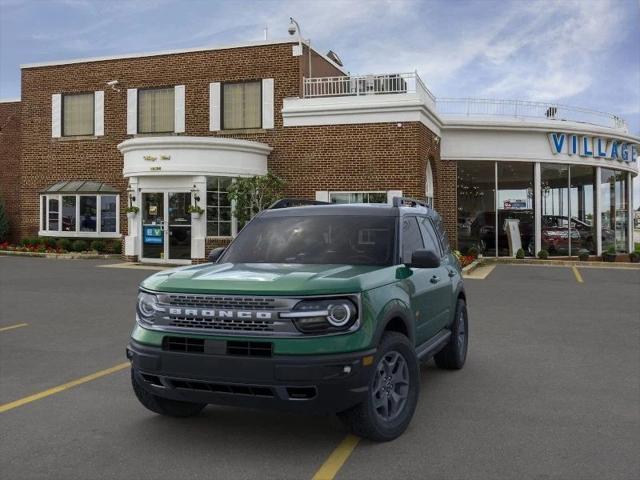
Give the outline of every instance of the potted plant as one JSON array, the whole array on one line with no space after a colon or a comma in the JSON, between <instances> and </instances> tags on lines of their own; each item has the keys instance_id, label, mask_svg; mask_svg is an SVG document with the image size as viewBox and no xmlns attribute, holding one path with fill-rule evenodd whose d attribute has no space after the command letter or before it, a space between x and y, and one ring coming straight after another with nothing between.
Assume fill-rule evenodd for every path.
<instances>
[{"instance_id":1,"label":"potted plant","mask_svg":"<svg viewBox=\"0 0 640 480\"><path fill-rule=\"evenodd\" d=\"M610 262L615 262L616 260L617 255L616 250L614 245L610 245L605 253L603 253L603 261Z\"/></svg>"},{"instance_id":2,"label":"potted plant","mask_svg":"<svg viewBox=\"0 0 640 480\"><path fill-rule=\"evenodd\" d=\"M204 212L204 211L200 206L196 205L191 205L187 208L187 212L190 213L193 220L197 220L201 217Z\"/></svg>"},{"instance_id":3,"label":"potted plant","mask_svg":"<svg viewBox=\"0 0 640 480\"><path fill-rule=\"evenodd\" d=\"M130 206L126 208L127 217L130 221L134 220L136 216L139 211L139 207L135 206Z\"/></svg>"},{"instance_id":4,"label":"potted plant","mask_svg":"<svg viewBox=\"0 0 640 480\"><path fill-rule=\"evenodd\" d=\"M589 257L589 251L585 249L580 249L578 252L578 259L581 261L588 261Z\"/></svg>"}]
</instances>

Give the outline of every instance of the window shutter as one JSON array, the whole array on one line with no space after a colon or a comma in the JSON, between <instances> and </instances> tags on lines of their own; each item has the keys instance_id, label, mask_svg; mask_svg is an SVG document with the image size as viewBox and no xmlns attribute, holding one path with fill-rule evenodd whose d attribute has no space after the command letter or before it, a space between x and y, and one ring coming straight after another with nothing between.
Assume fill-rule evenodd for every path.
<instances>
[{"instance_id":1,"label":"window shutter","mask_svg":"<svg viewBox=\"0 0 640 480\"><path fill-rule=\"evenodd\" d=\"M262 79L262 129L274 129L274 79Z\"/></svg>"},{"instance_id":2,"label":"window shutter","mask_svg":"<svg viewBox=\"0 0 640 480\"><path fill-rule=\"evenodd\" d=\"M330 202L329 201L329 192L327 191L316 191L315 193L315 197L316 201Z\"/></svg>"},{"instance_id":3,"label":"window shutter","mask_svg":"<svg viewBox=\"0 0 640 480\"><path fill-rule=\"evenodd\" d=\"M104 91L95 91L94 94L94 136L104 136Z\"/></svg>"},{"instance_id":4,"label":"window shutter","mask_svg":"<svg viewBox=\"0 0 640 480\"><path fill-rule=\"evenodd\" d=\"M209 112L210 119L209 131L219 131L221 128L221 87L219 82L209 83Z\"/></svg>"},{"instance_id":5,"label":"window shutter","mask_svg":"<svg viewBox=\"0 0 640 480\"><path fill-rule=\"evenodd\" d=\"M391 190L387 191L387 203L389 204L393 204L393 198L396 197L402 197L402 191L400 190Z\"/></svg>"},{"instance_id":6,"label":"window shutter","mask_svg":"<svg viewBox=\"0 0 640 480\"><path fill-rule=\"evenodd\" d=\"M62 110L61 106L62 102L62 94L53 94L52 97L52 137L57 138L61 137L61 118Z\"/></svg>"},{"instance_id":7,"label":"window shutter","mask_svg":"<svg viewBox=\"0 0 640 480\"><path fill-rule=\"evenodd\" d=\"M137 89L127 89L127 134L133 135L137 134Z\"/></svg>"},{"instance_id":8,"label":"window shutter","mask_svg":"<svg viewBox=\"0 0 640 480\"><path fill-rule=\"evenodd\" d=\"M185 132L185 85L177 85L174 89L174 99L175 109L174 126L175 124L174 131L177 133L181 133Z\"/></svg>"}]
</instances>

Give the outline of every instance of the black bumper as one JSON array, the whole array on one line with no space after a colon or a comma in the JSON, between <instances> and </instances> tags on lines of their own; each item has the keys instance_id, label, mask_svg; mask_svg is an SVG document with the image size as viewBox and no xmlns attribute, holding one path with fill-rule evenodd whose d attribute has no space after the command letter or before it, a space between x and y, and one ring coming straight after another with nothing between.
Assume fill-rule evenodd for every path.
<instances>
[{"instance_id":1,"label":"black bumper","mask_svg":"<svg viewBox=\"0 0 640 480\"><path fill-rule=\"evenodd\" d=\"M336 355L254 357L166 351L161 348L142 345L132 340L127 348L127 357L131 360L137 382L148 391L163 398L194 402L260 408L272 408L309 413L336 413L347 409L363 401L367 392L372 365L363 366L363 357L375 354L375 350Z\"/></svg>"}]
</instances>

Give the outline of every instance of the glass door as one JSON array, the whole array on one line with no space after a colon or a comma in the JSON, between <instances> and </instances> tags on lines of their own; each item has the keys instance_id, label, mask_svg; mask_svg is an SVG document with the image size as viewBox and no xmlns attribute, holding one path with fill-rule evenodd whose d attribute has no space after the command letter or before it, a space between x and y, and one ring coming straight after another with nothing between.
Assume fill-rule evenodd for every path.
<instances>
[{"instance_id":1,"label":"glass door","mask_svg":"<svg viewBox=\"0 0 640 480\"><path fill-rule=\"evenodd\" d=\"M157 192L152 193L142 193L142 258L146 259L165 260L165 193Z\"/></svg>"},{"instance_id":2,"label":"glass door","mask_svg":"<svg viewBox=\"0 0 640 480\"><path fill-rule=\"evenodd\" d=\"M167 204L168 206L168 254L165 258L172 260L191 260L191 215L187 210L191 202L191 194L183 192L167 192L168 198Z\"/></svg>"}]
</instances>

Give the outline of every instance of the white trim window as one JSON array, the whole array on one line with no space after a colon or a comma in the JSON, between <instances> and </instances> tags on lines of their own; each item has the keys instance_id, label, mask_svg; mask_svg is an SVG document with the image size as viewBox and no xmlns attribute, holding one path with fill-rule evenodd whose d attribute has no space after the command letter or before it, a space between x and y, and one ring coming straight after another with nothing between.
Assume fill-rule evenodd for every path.
<instances>
[{"instance_id":1,"label":"white trim window","mask_svg":"<svg viewBox=\"0 0 640 480\"><path fill-rule=\"evenodd\" d=\"M433 208L434 189L434 185L433 174L430 160L427 160L426 173L425 192L426 204Z\"/></svg>"},{"instance_id":2,"label":"white trim window","mask_svg":"<svg viewBox=\"0 0 640 480\"><path fill-rule=\"evenodd\" d=\"M261 129L263 117L262 112L262 82L258 80L256 81L234 82L222 83L222 130L245 129Z\"/></svg>"},{"instance_id":3,"label":"white trim window","mask_svg":"<svg viewBox=\"0 0 640 480\"><path fill-rule=\"evenodd\" d=\"M206 237L231 237L234 233L234 223L232 203L228 197L227 188L233 181L233 177L207 177L206 217L207 224Z\"/></svg>"},{"instance_id":4,"label":"white trim window","mask_svg":"<svg viewBox=\"0 0 640 480\"><path fill-rule=\"evenodd\" d=\"M55 194L47 193L40 195L40 236L73 237L96 237L113 238L120 237L119 220L119 195L114 193L96 194L81 194L65 193Z\"/></svg>"},{"instance_id":5,"label":"white trim window","mask_svg":"<svg viewBox=\"0 0 640 480\"><path fill-rule=\"evenodd\" d=\"M388 200L387 191L364 191L362 192L329 192L329 202L332 203L344 204L357 203L387 203Z\"/></svg>"}]
</instances>

